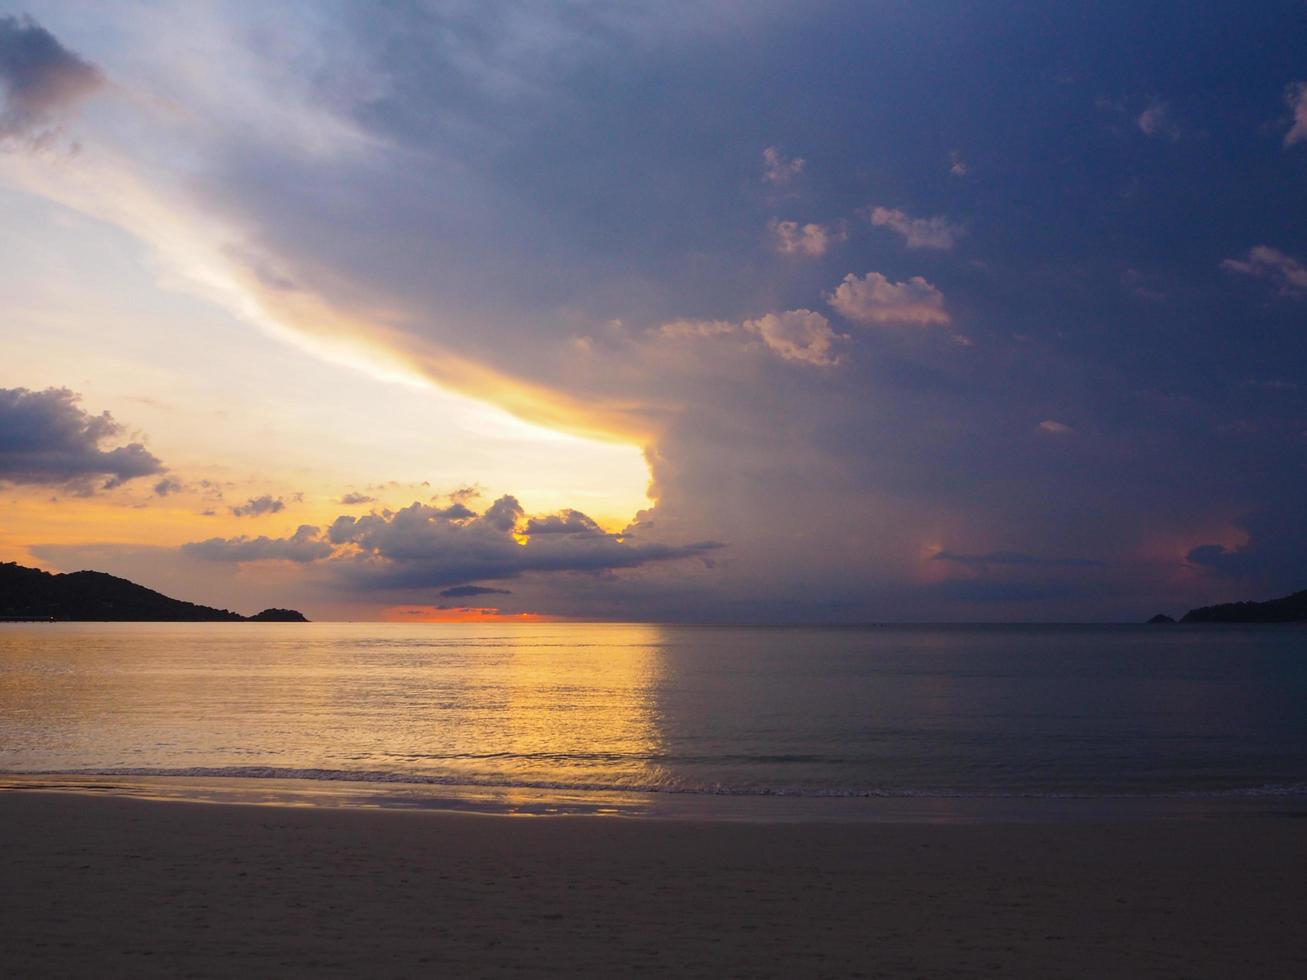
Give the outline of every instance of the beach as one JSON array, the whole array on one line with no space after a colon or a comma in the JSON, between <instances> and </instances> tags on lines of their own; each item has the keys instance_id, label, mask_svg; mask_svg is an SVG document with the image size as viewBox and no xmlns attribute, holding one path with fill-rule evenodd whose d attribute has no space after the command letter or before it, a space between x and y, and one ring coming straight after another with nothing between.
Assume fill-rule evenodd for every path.
<instances>
[{"instance_id":1,"label":"beach","mask_svg":"<svg viewBox=\"0 0 1307 980\"><path fill-rule=\"evenodd\" d=\"M1307 975L1307 935L1300 926L1307 903L1307 822L1291 816L1248 813L1207 818L984 822L951 824L710 822L604 817L519 817L422 811L185 803L68 793L0 792L0 822L9 845L0 864L0 974L7 976L259 976L1098 977L1285 977Z\"/></svg>"}]
</instances>

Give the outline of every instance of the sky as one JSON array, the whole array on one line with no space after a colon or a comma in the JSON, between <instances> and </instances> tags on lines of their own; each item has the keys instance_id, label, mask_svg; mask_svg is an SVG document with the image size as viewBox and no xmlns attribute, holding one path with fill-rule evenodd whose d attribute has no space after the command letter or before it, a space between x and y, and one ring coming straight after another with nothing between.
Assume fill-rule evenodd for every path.
<instances>
[{"instance_id":1,"label":"sky","mask_svg":"<svg viewBox=\"0 0 1307 980\"><path fill-rule=\"evenodd\" d=\"M1277 596L1307 583L1307 4L836 2L135 3L0 3L0 559L61 571L99 568L189 600L241 610L293 605L315 619L581 619L741 622L1129 621L1212 602Z\"/></svg>"}]
</instances>

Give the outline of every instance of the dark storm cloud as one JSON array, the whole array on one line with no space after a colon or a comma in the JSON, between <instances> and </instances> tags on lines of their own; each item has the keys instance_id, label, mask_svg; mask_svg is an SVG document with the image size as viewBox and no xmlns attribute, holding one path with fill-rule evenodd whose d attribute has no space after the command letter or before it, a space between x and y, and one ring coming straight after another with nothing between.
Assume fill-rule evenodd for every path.
<instances>
[{"instance_id":1,"label":"dark storm cloud","mask_svg":"<svg viewBox=\"0 0 1307 980\"><path fill-rule=\"evenodd\" d=\"M99 70L67 49L50 33L29 17L0 15L0 136L32 136L47 128L59 112L101 86L104 80Z\"/></svg>"},{"instance_id":2,"label":"dark storm cloud","mask_svg":"<svg viewBox=\"0 0 1307 980\"><path fill-rule=\"evenodd\" d=\"M1100 566L1102 562L1081 558L1054 558L1038 557L1018 552L996 551L978 554L970 554L942 551L932 556L932 560L949 562L972 567L985 568L992 565L1005 566L1086 567Z\"/></svg>"},{"instance_id":3,"label":"dark storm cloud","mask_svg":"<svg viewBox=\"0 0 1307 980\"><path fill-rule=\"evenodd\" d=\"M1300 500L1267 500L1259 510L1236 524L1249 540L1236 548L1212 544L1199 545L1187 553L1187 562L1211 573L1224 583L1227 596L1234 598L1269 598L1276 594L1298 589L1307 581L1307 528L1301 519ZM1242 590L1256 595L1239 595Z\"/></svg>"},{"instance_id":4,"label":"dark storm cloud","mask_svg":"<svg viewBox=\"0 0 1307 980\"><path fill-rule=\"evenodd\" d=\"M237 517L248 516L259 516L278 513L285 508L285 500L266 494L256 498L251 498L243 504L230 507L231 513Z\"/></svg>"},{"instance_id":5,"label":"dark storm cloud","mask_svg":"<svg viewBox=\"0 0 1307 980\"><path fill-rule=\"evenodd\" d=\"M511 590L487 587L473 586L458 586L444 589L439 592L439 596L447 598L467 598L486 595L511 595Z\"/></svg>"},{"instance_id":6,"label":"dark storm cloud","mask_svg":"<svg viewBox=\"0 0 1307 980\"><path fill-rule=\"evenodd\" d=\"M333 550L332 545L323 537L319 528L302 524L292 536L285 538L271 538L265 535L254 538L243 536L226 539L216 537L183 545L182 550L187 556L217 562L250 562L276 560L306 563L329 557Z\"/></svg>"},{"instance_id":7,"label":"dark storm cloud","mask_svg":"<svg viewBox=\"0 0 1307 980\"><path fill-rule=\"evenodd\" d=\"M473 518L477 516L475 512L461 502L455 501L454 503L442 508L433 508L433 513L442 518L454 521L461 521Z\"/></svg>"},{"instance_id":8,"label":"dark storm cloud","mask_svg":"<svg viewBox=\"0 0 1307 980\"><path fill-rule=\"evenodd\" d=\"M242 48L233 63L267 69L276 87L251 74L241 113L205 112L231 89L219 63L186 77L204 92L182 146L113 146L148 178L194 156L203 177L173 189L207 226L244 229L248 237L227 254L287 328L354 330L439 380L540 421L641 441L653 472L652 529L621 541L580 529L513 539L525 516L511 499L485 513L384 515L377 524L332 526L357 580L447 582L476 572L512 574L529 560L576 568L690 541L729 540L713 572L651 560L636 574L570 583L556 608L647 616L792 616L949 618L985 592L999 616L1052 600L1036 586L991 578L1070 579L1055 609L1083 619L1120 615L1122 595L1148 608L1198 604L1176 590L1226 588L1229 570L1255 562L1272 589L1300 587L1288 530L1240 548L1195 550L1234 537L1237 516L1264 511L1269 528L1291 529L1307 493L1307 389L1250 387L1246 378L1307 378L1307 332L1302 331L1307 200L1301 82L1307 9L1299 0L1205 6L1108 0L1090 5L878 4L744 5L729 24L720 5L492 4L347 6L311 16L288 4L269 15L302 57ZM248 7L214 5L232 38L260 37ZM142 32L124 58L148 56L168 22L141 16ZM1091 577L1040 555L1097 563L1116 591L1093 591ZM296 316L286 285L336 316ZM660 329L677 321L701 327L672 338ZM817 234L846 230L836 249ZM513 402L523 386L546 397Z\"/></svg>"},{"instance_id":9,"label":"dark storm cloud","mask_svg":"<svg viewBox=\"0 0 1307 980\"><path fill-rule=\"evenodd\" d=\"M121 435L124 429L106 412L92 416L78 405L79 396L69 390L52 388L40 391L18 388L0 390L0 482L36 484L86 484L88 480L105 477L104 488L109 490L131 479L161 473L164 465L139 442L104 450L103 445Z\"/></svg>"},{"instance_id":10,"label":"dark storm cloud","mask_svg":"<svg viewBox=\"0 0 1307 980\"><path fill-rule=\"evenodd\" d=\"M580 511L566 511L555 517L582 530L560 535L547 519L532 518L551 530L532 535L518 500L503 495L478 516L460 505L441 509L416 502L398 511L357 517L342 515L323 533L317 528L303 525L292 538L216 538L184 545L185 554L214 561L242 562L275 559L320 563L331 580L354 589L409 590L466 586L473 582L512 579L527 573L608 572L686 558L703 557L722 546L713 541L674 545L606 534ZM474 591L445 593L451 596L486 593Z\"/></svg>"},{"instance_id":11,"label":"dark storm cloud","mask_svg":"<svg viewBox=\"0 0 1307 980\"><path fill-rule=\"evenodd\" d=\"M1255 569L1257 562L1257 555L1248 549L1236 548L1232 549L1221 545L1210 544L1199 546L1189 551L1186 557L1190 563L1212 569L1230 578L1243 578Z\"/></svg>"}]
</instances>

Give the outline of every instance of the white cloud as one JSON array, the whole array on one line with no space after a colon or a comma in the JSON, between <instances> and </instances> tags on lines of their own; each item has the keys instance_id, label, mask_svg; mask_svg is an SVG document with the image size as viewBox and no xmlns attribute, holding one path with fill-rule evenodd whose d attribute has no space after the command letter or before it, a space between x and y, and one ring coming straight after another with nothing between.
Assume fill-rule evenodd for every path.
<instances>
[{"instance_id":1,"label":"white cloud","mask_svg":"<svg viewBox=\"0 0 1307 980\"><path fill-rule=\"evenodd\" d=\"M757 334L766 346L783 359L821 366L830 366L838 363L838 357L832 354L833 342L840 336L831 329L828 319L821 314L804 308L780 313L770 313L758 319L746 321L743 325L744 330Z\"/></svg>"},{"instance_id":2,"label":"white cloud","mask_svg":"<svg viewBox=\"0 0 1307 980\"><path fill-rule=\"evenodd\" d=\"M1290 85L1286 91L1286 101L1294 113L1294 121L1284 140L1284 146L1291 146L1301 142L1307 142L1307 83L1297 82Z\"/></svg>"},{"instance_id":3,"label":"white cloud","mask_svg":"<svg viewBox=\"0 0 1307 980\"><path fill-rule=\"evenodd\" d=\"M820 366L833 366L840 360L833 352L834 343L843 337L831 328L829 321L824 315L807 309L796 309L762 316L739 323L721 320L677 320L663 325L657 329L658 336L672 340L686 340L752 336L760 340L768 352L787 361Z\"/></svg>"},{"instance_id":4,"label":"white cloud","mask_svg":"<svg viewBox=\"0 0 1307 980\"><path fill-rule=\"evenodd\" d=\"M720 320L705 320L681 319L661 325L658 329L658 334L664 337L673 339L713 337L733 333L738 329L738 325L730 321Z\"/></svg>"},{"instance_id":5,"label":"white cloud","mask_svg":"<svg viewBox=\"0 0 1307 980\"><path fill-rule=\"evenodd\" d=\"M775 147L768 147L762 152L763 162L763 181L778 186L786 185L803 171L806 161L802 158L787 158Z\"/></svg>"},{"instance_id":6,"label":"white cloud","mask_svg":"<svg viewBox=\"0 0 1307 980\"><path fill-rule=\"evenodd\" d=\"M773 237L776 250L782 254L812 257L818 257L824 255L831 245L844 241L848 234L840 227L809 223L801 225L795 221L772 219L768 222L768 228Z\"/></svg>"},{"instance_id":7,"label":"white cloud","mask_svg":"<svg viewBox=\"0 0 1307 980\"><path fill-rule=\"evenodd\" d=\"M843 316L852 321L864 324L914 323L924 325L949 323L951 319L944 306L944 299L940 291L919 275L897 284L878 272L871 272L860 278L850 272L838 287L826 297L831 306Z\"/></svg>"},{"instance_id":8,"label":"white cloud","mask_svg":"<svg viewBox=\"0 0 1307 980\"><path fill-rule=\"evenodd\" d=\"M1060 436L1069 434L1074 431L1071 427L1061 422L1049 419L1041 422L1037 425L1038 430L1044 433Z\"/></svg>"},{"instance_id":9,"label":"white cloud","mask_svg":"<svg viewBox=\"0 0 1307 980\"><path fill-rule=\"evenodd\" d=\"M1144 109L1136 119L1136 125L1147 137L1164 136L1174 141L1179 139L1181 135L1180 129L1170 117L1168 105L1164 102L1157 100L1153 100L1148 107Z\"/></svg>"},{"instance_id":10,"label":"white cloud","mask_svg":"<svg viewBox=\"0 0 1307 980\"><path fill-rule=\"evenodd\" d=\"M942 216L927 218L913 218L901 210L877 206L869 212L868 216L873 226L886 227L902 235L908 248L952 249L960 237L965 234L965 228L950 222Z\"/></svg>"},{"instance_id":11,"label":"white cloud","mask_svg":"<svg viewBox=\"0 0 1307 980\"><path fill-rule=\"evenodd\" d=\"M1276 284L1280 293L1289 296L1298 296L1307 293L1307 267L1296 259L1268 246L1262 245L1251 248L1244 259L1227 259L1222 262L1222 268L1228 271L1270 280Z\"/></svg>"}]
</instances>

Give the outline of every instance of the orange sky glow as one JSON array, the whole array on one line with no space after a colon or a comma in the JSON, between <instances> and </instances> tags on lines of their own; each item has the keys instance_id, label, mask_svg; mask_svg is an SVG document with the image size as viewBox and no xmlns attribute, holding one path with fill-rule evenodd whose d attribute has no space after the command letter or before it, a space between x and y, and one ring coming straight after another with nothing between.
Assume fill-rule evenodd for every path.
<instances>
[{"instance_id":1,"label":"orange sky glow","mask_svg":"<svg viewBox=\"0 0 1307 980\"><path fill-rule=\"evenodd\" d=\"M530 612L508 613L493 607L441 607L426 605L398 605L384 608L380 618L388 622L485 622L489 623L528 622L554 622L565 621L565 617Z\"/></svg>"}]
</instances>

